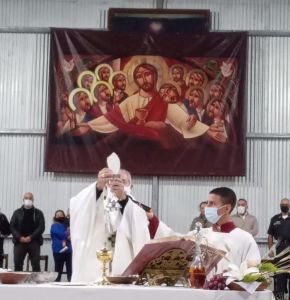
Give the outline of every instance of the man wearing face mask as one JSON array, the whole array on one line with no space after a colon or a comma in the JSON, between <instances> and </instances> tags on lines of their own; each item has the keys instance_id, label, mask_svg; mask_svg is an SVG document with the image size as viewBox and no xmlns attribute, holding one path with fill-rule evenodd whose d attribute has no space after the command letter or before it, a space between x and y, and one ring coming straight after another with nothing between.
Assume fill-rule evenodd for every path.
<instances>
[{"instance_id":1,"label":"man wearing face mask","mask_svg":"<svg viewBox=\"0 0 290 300\"><path fill-rule=\"evenodd\" d=\"M270 224L268 230L268 245L269 249L273 249L274 243L274 238L277 242L275 246L277 255L290 245L290 213L289 215L290 200L286 198L283 198L280 203L280 207L281 213L277 214L271 218ZM289 278L290 280L289 274L279 274L274 277L274 293L277 299L284 299L284 293L289 293L290 289L290 283ZM288 291L287 288L287 280L288 282Z\"/></svg>"},{"instance_id":2,"label":"man wearing face mask","mask_svg":"<svg viewBox=\"0 0 290 300\"><path fill-rule=\"evenodd\" d=\"M13 238L14 248L14 261L15 271L23 271L23 264L26 254L28 254L30 258L33 272L40 272L40 247L43 243L42 233L44 232L45 227L45 223L44 216L41 210L34 207L33 202L34 202L33 193L28 192L23 195L23 206L20 208L14 211L10 223L10 227Z\"/></svg>"},{"instance_id":3,"label":"man wearing face mask","mask_svg":"<svg viewBox=\"0 0 290 300\"><path fill-rule=\"evenodd\" d=\"M72 198L70 202L71 224L71 233L73 253L73 267L72 282L88 282L95 281L100 275L100 263L96 258L96 252L105 246L110 249L114 245L114 254L112 264L112 273L119 275L124 271L146 242L150 241L152 230L156 233L158 222L152 213L150 208L136 201L131 194L132 183L130 174L127 170L121 169L118 175L114 175L111 169L105 168L99 171L97 182L92 184L83 190L76 196ZM111 246L111 239L115 233L115 243ZM150 222L149 219L156 220Z\"/></svg>"},{"instance_id":4,"label":"man wearing face mask","mask_svg":"<svg viewBox=\"0 0 290 300\"><path fill-rule=\"evenodd\" d=\"M256 217L248 213L248 207L247 200L243 199L239 199L237 205L237 214L233 215L232 218L233 221L236 226L237 227L242 229L248 232L254 236L258 235L258 223Z\"/></svg>"},{"instance_id":5,"label":"man wearing face mask","mask_svg":"<svg viewBox=\"0 0 290 300\"><path fill-rule=\"evenodd\" d=\"M259 264L261 259L259 250L257 245L251 234L241 229L236 227L232 220L230 215L236 204L236 194L229 188L223 187L213 189L210 193L209 192L207 205L205 209L205 215L209 222L213 224L212 228L204 229L202 230L209 243L222 250L226 251L226 259L222 259L217 266L217 273L221 273L226 270L229 264L232 263L238 266L245 261L251 265L255 265Z\"/></svg>"},{"instance_id":6,"label":"man wearing face mask","mask_svg":"<svg viewBox=\"0 0 290 300\"><path fill-rule=\"evenodd\" d=\"M201 223L203 228L206 228L211 227L212 224L206 219L205 214L205 207L207 206L207 202L205 201L204 201L200 203L199 206L200 215L199 216L194 218L192 222L190 227L190 231L194 230L196 226L196 223Z\"/></svg>"}]
</instances>

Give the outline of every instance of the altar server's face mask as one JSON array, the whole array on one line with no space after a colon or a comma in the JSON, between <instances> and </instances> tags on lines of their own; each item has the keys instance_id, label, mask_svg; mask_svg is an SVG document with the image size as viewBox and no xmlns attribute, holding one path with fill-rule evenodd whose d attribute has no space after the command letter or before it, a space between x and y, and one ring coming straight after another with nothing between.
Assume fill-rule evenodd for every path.
<instances>
[{"instance_id":1,"label":"altar server's face mask","mask_svg":"<svg viewBox=\"0 0 290 300\"><path fill-rule=\"evenodd\" d=\"M213 224L216 224L224 214L219 215L218 212L218 210L226 206L227 205L223 205L223 206L216 208L218 207L206 207L205 210L205 216L208 221Z\"/></svg>"}]
</instances>

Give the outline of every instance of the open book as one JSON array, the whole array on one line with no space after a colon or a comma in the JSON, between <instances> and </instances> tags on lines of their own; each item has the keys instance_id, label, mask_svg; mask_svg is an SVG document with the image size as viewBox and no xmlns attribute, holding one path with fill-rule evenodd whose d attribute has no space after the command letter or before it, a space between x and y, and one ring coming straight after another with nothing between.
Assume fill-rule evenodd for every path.
<instances>
[{"instance_id":1,"label":"open book","mask_svg":"<svg viewBox=\"0 0 290 300\"><path fill-rule=\"evenodd\" d=\"M127 268L122 275L127 276L135 274L142 274L145 269L155 269L164 270L168 269L175 270L186 270L195 254L195 244L194 237L181 237L173 236L171 237L153 240L142 248L138 254ZM225 252L209 246L202 244L201 249L204 264L207 274L211 271L224 256Z\"/></svg>"}]
</instances>

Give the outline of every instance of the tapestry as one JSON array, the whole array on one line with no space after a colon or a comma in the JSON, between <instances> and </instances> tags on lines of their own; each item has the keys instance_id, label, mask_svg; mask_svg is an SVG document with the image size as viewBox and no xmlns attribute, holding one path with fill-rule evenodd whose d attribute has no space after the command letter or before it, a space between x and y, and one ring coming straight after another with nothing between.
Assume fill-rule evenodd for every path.
<instances>
[{"instance_id":1,"label":"tapestry","mask_svg":"<svg viewBox=\"0 0 290 300\"><path fill-rule=\"evenodd\" d=\"M122 167L134 174L145 175L203 175L238 176L245 175L245 132L244 99L247 37L247 33L161 34L130 34L88 30L52 29L51 34L48 132L45 163L46 171L84 173L96 173L106 165L106 157L113 152L117 153L122 163Z\"/></svg>"}]
</instances>

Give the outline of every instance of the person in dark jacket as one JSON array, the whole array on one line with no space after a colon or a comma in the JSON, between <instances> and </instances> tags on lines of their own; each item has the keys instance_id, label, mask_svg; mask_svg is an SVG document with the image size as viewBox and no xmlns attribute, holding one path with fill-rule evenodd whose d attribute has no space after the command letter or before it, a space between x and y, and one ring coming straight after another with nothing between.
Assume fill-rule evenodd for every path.
<instances>
[{"instance_id":1,"label":"person in dark jacket","mask_svg":"<svg viewBox=\"0 0 290 300\"><path fill-rule=\"evenodd\" d=\"M63 272L63 267L66 263L67 278L69 282L71 280L72 272L72 249L71 245L69 228L66 226L65 213L61 210L56 210L54 218L54 222L51 227L50 234L51 232L52 247L53 255L55 263L55 270L58 274L56 281L61 281L61 276Z\"/></svg>"},{"instance_id":2,"label":"person in dark jacket","mask_svg":"<svg viewBox=\"0 0 290 300\"><path fill-rule=\"evenodd\" d=\"M26 254L28 254L31 261L32 268L33 272L40 272L40 247L43 243L42 233L44 232L45 228L45 220L42 211L34 207L34 199L32 193L29 192L24 194L22 207L14 211L10 223L10 229L13 237L14 249L14 261L15 271L23 271L23 264Z\"/></svg>"},{"instance_id":3,"label":"person in dark jacket","mask_svg":"<svg viewBox=\"0 0 290 300\"><path fill-rule=\"evenodd\" d=\"M10 230L9 223L6 216L2 213L0 211L0 268L4 267L3 266L4 250L3 246L4 244L4 238L10 234Z\"/></svg>"}]
</instances>

